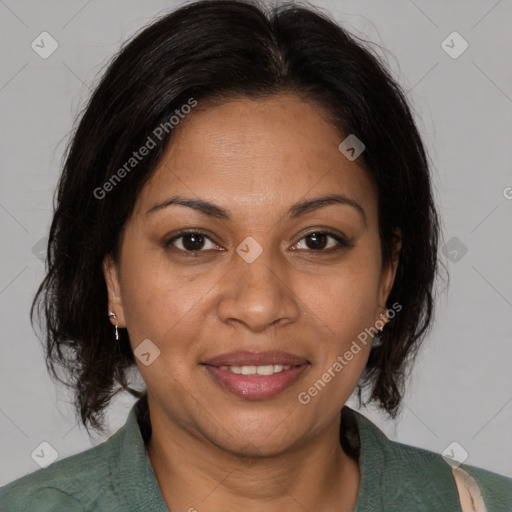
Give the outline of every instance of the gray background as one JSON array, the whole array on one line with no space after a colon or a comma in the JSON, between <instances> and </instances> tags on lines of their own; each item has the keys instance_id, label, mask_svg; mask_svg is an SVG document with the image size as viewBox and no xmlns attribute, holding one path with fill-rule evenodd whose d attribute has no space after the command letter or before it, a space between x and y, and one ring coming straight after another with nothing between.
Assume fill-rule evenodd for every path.
<instances>
[{"instance_id":1,"label":"gray background","mask_svg":"<svg viewBox=\"0 0 512 512\"><path fill-rule=\"evenodd\" d=\"M418 358L399 420L393 423L372 409L365 411L391 438L441 453L455 440L470 454L465 462L512 476L512 449L510 437L512 422L512 314L512 250L511 235L512 185L512 130L511 1L324 1L311 2L328 10L351 31L388 49L383 56L407 91L431 157L444 234L449 250L445 259L451 275L451 287L439 296L437 321ZM89 439L84 429L76 425L68 392L52 383L47 374L40 345L27 319L30 303L45 270L37 244L46 236L51 217L52 195L58 176L61 157L75 117L109 58L118 50L120 43L158 15L179 4L170 0L47 1L0 0L0 32L2 55L0 82L1 133L0 200L1 256L0 279L0 345L1 349L0 416L0 485L39 468L30 455L43 440L51 444L61 458L78 453L106 439L123 424L134 398L121 396L108 412L109 430L105 436ZM30 46L42 31L48 31L60 46L48 59L42 59ZM467 50L455 60L446 53L440 43L455 30L470 44ZM460 48L459 41L449 45Z\"/></svg>"}]
</instances>

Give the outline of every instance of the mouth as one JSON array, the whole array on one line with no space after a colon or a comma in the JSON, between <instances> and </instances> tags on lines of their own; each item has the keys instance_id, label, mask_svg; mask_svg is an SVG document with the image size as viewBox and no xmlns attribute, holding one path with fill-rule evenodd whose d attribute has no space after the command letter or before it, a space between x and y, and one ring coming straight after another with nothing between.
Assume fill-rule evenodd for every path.
<instances>
[{"instance_id":1,"label":"mouth","mask_svg":"<svg viewBox=\"0 0 512 512\"><path fill-rule=\"evenodd\" d=\"M278 351L253 352L249 351L238 351L213 357L201 364L212 378L221 388L238 396L250 400L259 400L272 397L282 392L294 384L310 364L306 359L296 355Z\"/></svg>"}]
</instances>

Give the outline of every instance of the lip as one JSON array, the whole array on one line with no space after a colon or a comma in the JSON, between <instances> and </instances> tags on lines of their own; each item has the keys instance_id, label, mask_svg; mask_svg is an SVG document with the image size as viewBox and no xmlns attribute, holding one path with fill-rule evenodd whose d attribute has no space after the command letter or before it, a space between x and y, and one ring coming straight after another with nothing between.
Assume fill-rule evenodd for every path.
<instances>
[{"instance_id":1,"label":"lip","mask_svg":"<svg viewBox=\"0 0 512 512\"><path fill-rule=\"evenodd\" d=\"M293 366L303 365L310 363L305 358L292 354L276 350L268 351L257 351L241 350L232 352L221 354L208 359L201 364L203 364L215 367L226 366L254 366L275 364Z\"/></svg>"},{"instance_id":2,"label":"lip","mask_svg":"<svg viewBox=\"0 0 512 512\"><path fill-rule=\"evenodd\" d=\"M307 362L303 364L292 366L288 369L268 376L248 375L236 374L227 369L222 369L218 367L207 364L203 366L214 380L218 384L224 389L242 398L249 400L260 400L272 397L282 392L294 384L309 365Z\"/></svg>"},{"instance_id":3,"label":"lip","mask_svg":"<svg viewBox=\"0 0 512 512\"><path fill-rule=\"evenodd\" d=\"M308 360L300 356L280 351L256 351L242 350L218 355L204 361L202 365L217 384L235 395L248 400L261 400L277 395L294 384L310 364ZM220 366L261 366L263 365L275 365L290 366L290 368L269 376L236 374L227 369L221 369Z\"/></svg>"}]
</instances>

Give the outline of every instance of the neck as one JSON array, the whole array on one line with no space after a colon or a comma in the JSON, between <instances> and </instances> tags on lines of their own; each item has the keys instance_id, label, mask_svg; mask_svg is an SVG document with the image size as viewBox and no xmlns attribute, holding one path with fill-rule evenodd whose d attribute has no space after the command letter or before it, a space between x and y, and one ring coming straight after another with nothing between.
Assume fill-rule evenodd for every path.
<instances>
[{"instance_id":1,"label":"neck","mask_svg":"<svg viewBox=\"0 0 512 512\"><path fill-rule=\"evenodd\" d=\"M271 456L245 457L229 452L215 445L210 441L185 430L152 411L151 421L153 433L147 445L148 454L164 499L170 510L207 510L211 512L223 512L228 508L241 509L251 512L277 510L281 507L290 512L309 510L322 511L332 511L353 510L356 503L360 477L358 463L344 452L339 441L340 415L319 435L297 447L290 447L286 452Z\"/></svg>"}]
</instances>

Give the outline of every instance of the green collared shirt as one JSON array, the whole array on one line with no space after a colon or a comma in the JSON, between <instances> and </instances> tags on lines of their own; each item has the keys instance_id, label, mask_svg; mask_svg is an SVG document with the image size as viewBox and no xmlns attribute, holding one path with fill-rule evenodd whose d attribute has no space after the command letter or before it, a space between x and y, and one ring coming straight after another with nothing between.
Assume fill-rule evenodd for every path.
<instances>
[{"instance_id":1,"label":"green collared shirt","mask_svg":"<svg viewBox=\"0 0 512 512\"><path fill-rule=\"evenodd\" d=\"M123 427L103 443L83 452L66 458L14 481L0 489L0 512L6 512L147 512L168 512L156 479L145 445L151 434L151 428L147 411L147 402L144 396L134 404ZM390 441L373 423L351 408L343 407L340 440L345 450L357 456L361 475L361 480L355 512L423 512L460 512L460 502L450 466L436 453ZM461 465L463 469L475 479L480 488L488 512L512 512L512 479L473 466ZM191 508L207 511L207 507L192 503Z\"/></svg>"}]
</instances>

